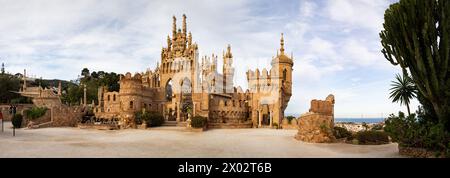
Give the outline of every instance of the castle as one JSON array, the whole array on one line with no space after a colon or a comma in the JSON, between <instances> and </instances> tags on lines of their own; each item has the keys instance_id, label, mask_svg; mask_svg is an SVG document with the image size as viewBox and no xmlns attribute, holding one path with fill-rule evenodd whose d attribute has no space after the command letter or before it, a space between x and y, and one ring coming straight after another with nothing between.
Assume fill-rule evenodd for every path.
<instances>
[{"instance_id":1,"label":"castle","mask_svg":"<svg viewBox=\"0 0 450 178\"><path fill-rule=\"evenodd\" d=\"M248 89L244 92L241 87L235 87L233 81L235 70L233 66L233 56L230 44L222 54L223 65L221 74L217 69L219 56L215 55L199 57L198 44L193 42L191 32L187 32L186 16L183 14L182 27L177 30L176 17L173 17L172 37L167 36L167 46L161 49L161 60L155 69L141 73L121 75L119 92L109 92L103 86L98 91L98 105L93 109L97 118L119 118L121 125L134 125L134 113L142 110L162 113L167 123L172 123L176 125L185 125L190 116L200 116L207 117L209 127L272 127L281 124L285 110L292 94L292 84L293 56L289 57L285 54L283 34L282 33L279 52L271 61L271 69L256 70L247 72Z\"/></svg>"}]
</instances>

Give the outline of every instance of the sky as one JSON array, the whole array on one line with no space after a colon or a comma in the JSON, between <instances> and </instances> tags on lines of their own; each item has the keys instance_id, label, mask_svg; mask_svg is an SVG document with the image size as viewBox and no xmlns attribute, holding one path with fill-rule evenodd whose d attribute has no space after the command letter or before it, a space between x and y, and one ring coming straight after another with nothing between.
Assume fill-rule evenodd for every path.
<instances>
[{"instance_id":1,"label":"sky","mask_svg":"<svg viewBox=\"0 0 450 178\"><path fill-rule=\"evenodd\" d=\"M5 63L6 71L12 73L22 73L25 68L29 75L36 77L71 80L77 78L84 66L93 71L103 71L120 73L145 71L149 68L153 70L160 59L161 49L166 46L167 35L171 34L173 14L177 17L177 26L181 27L182 14L186 14L188 31L192 32L193 39L199 46L200 56L215 54L221 56L227 45L231 45L234 60L235 74L234 83L246 89L247 85L245 72L250 69L270 68L270 61L280 46L280 34L284 33L286 53L294 55L293 86L293 94L285 114L300 114L308 111L311 99L324 99L329 94L335 95L335 117L387 117L390 113L405 112L407 107L392 102L388 97L390 85L396 73L400 73L399 66L393 66L382 56L379 33L382 29L384 12L394 0L224 0L74 0L0 0L0 62ZM417 110L418 101L412 101L411 110Z\"/></svg>"}]
</instances>

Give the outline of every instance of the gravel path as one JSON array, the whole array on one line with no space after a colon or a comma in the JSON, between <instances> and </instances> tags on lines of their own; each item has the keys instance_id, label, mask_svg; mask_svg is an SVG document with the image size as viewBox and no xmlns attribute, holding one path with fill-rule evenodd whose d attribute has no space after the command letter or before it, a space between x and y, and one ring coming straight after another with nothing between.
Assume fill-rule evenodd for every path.
<instances>
[{"instance_id":1,"label":"gravel path","mask_svg":"<svg viewBox=\"0 0 450 178\"><path fill-rule=\"evenodd\" d=\"M12 131L10 121L5 124L5 132L0 132L0 157L195 157L290 157L401 157L398 153L397 144L391 144L371 146L354 145L338 143L328 144L316 144L301 142L294 139L297 130L253 129L215 129L204 132L187 132L180 128L163 128L143 130L134 129L109 131L72 128L47 128L30 130L24 129L16 129L16 137L12 137Z\"/></svg>"}]
</instances>

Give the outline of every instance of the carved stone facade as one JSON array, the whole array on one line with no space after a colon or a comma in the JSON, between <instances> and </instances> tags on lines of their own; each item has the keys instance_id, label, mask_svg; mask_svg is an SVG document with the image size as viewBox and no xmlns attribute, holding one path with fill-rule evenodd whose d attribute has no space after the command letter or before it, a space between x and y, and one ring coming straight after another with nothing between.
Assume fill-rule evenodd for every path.
<instances>
[{"instance_id":1,"label":"carved stone facade","mask_svg":"<svg viewBox=\"0 0 450 178\"><path fill-rule=\"evenodd\" d=\"M235 127L270 127L275 124L280 125L286 108L292 93L292 76L293 58L285 55L283 35L281 39L281 47L277 56L272 59L270 70L263 69L261 73L258 69L247 72L247 78L250 88L244 92L241 87L235 87L233 81L234 76L233 57L231 46L227 46L222 55L223 64L222 73L218 73L218 56L214 54L207 56L200 57L197 44L192 41L192 34L187 29L186 16L183 14L182 29L177 29L175 16L173 20L172 36L167 36L167 46L161 49L161 59L154 70L149 69L145 72L135 74L127 73L120 78L120 92L108 92L103 87L99 89L99 104L94 110L97 118L119 118L123 124L132 126L135 112L144 110L158 112L164 115L166 122L175 122L182 125L188 120L188 113L193 116L200 116L207 117L210 125L216 127L224 127L228 125Z\"/></svg>"},{"instance_id":2,"label":"carved stone facade","mask_svg":"<svg viewBox=\"0 0 450 178\"><path fill-rule=\"evenodd\" d=\"M33 104L34 104L39 107L46 107L48 108L61 106L61 102L60 97L62 93L61 92L61 82L59 82L59 87L58 85L57 91L53 89L49 88L44 88L40 86L36 87L28 87L27 84L26 70L24 70L23 78L22 79L23 81L23 85L20 91L15 93L17 93L23 96L32 98Z\"/></svg>"},{"instance_id":3,"label":"carved stone facade","mask_svg":"<svg viewBox=\"0 0 450 178\"><path fill-rule=\"evenodd\" d=\"M311 107L308 113L302 114L299 119L299 129L297 134L295 137L296 139L307 142L320 143L332 142L336 139L333 134L334 122L334 105L335 101L333 95L329 95L325 100L311 100Z\"/></svg>"}]
</instances>

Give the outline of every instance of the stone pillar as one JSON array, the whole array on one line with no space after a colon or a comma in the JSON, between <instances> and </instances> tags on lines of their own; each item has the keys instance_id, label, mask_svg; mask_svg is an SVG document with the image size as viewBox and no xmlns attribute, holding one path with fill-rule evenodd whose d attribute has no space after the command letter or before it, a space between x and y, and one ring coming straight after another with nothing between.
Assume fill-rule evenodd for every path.
<instances>
[{"instance_id":1,"label":"stone pillar","mask_svg":"<svg viewBox=\"0 0 450 178\"><path fill-rule=\"evenodd\" d=\"M258 113L258 127L261 127L262 125L262 117L261 110L259 110Z\"/></svg>"},{"instance_id":2,"label":"stone pillar","mask_svg":"<svg viewBox=\"0 0 450 178\"><path fill-rule=\"evenodd\" d=\"M181 118L180 117L180 109L179 105L181 104L177 104L177 109L176 113L177 111L177 116L176 121L179 122L180 122Z\"/></svg>"},{"instance_id":3,"label":"stone pillar","mask_svg":"<svg viewBox=\"0 0 450 178\"><path fill-rule=\"evenodd\" d=\"M273 120L273 112L270 112L269 117L270 128L271 126L272 128Z\"/></svg>"},{"instance_id":4,"label":"stone pillar","mask_svg":"<svg viewBox=\"0 0 450 178\"><path fill-rule=\"evenodd\" d=\"M193 116L196 116L196 103L193 102L193 106L192 113Z\"/></svg>"},{"instance_id":5,"label":"stone pillar","mask_svg":"<svg viewBox=\"0 0 450 178\"><path fill-rule=\"evenodd\" d=\"M84 85L84 91L83 102L83 106L86 106L87 102L87 96L86 91L87 93L86 85Z\"/></svg>"}]
</instances>

